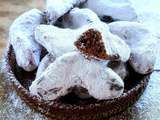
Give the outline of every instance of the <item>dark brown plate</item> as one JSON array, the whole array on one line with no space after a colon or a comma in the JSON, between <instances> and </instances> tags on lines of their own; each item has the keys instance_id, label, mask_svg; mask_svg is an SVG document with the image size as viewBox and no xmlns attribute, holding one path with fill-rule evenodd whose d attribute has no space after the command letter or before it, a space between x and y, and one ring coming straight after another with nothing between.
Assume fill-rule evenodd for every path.
<instances>
[{"instance_id":1,"label":"dark brown plate","mask_svg":"<svg viewBox=\"0 0 160 120\"><path fill-rule=\"evenodd\" d=\"M45 102L47 101L40 100L35 96L31 95L28 89L32 81L34 80L35 76L36 70L32 72L26 72L19 68L16 63L14 51L13 52L12 46L9 46L5 56L4 58L3 67L3 77L6 82L10 85L14 87L17 93L29 106L51 118L55 120L97 120L107 118L111 116L119 113L125 110L136 102L144 91L146 87L149 80L149 75L144 76L140 75L133 71L133 70L129 65L130 75L125 81L125 91L122 96L119 97L119 98L108 100L99 101L92 98L91 99L83 100L79 99L72 93L55 101Z\"/></svg>"}]
</instances>

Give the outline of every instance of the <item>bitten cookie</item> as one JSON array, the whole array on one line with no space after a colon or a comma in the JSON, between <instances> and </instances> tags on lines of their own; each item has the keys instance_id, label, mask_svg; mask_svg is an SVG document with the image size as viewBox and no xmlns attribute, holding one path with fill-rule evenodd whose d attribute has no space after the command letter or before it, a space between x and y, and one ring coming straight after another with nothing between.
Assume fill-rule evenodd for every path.
<instances>
[{"instance_id":1,"label":"bitten cookie","mask_svg":"<svg viewBox=\"0 0 160 120\"><path fill-rule=\"evenodd\" d=\"M94 58L96 59L113 60L119 60L124 61L124 62L128 60L130 56L130 49L126 43L117 36L110 33L109 29L107 24L100 22L99 24L97 23L93 23L85 25L77 29L64 29L49 25L41 25L37 27L35 31L35 35L36 41L47 49L49 53L50 53L57 57L62 55L65 53L77 50L77 48L83 53L89 55ZM74 45L73 43L75 43L75 47ZM98 50L100 51L95 51Z\"/></svg>"}]
</instances>

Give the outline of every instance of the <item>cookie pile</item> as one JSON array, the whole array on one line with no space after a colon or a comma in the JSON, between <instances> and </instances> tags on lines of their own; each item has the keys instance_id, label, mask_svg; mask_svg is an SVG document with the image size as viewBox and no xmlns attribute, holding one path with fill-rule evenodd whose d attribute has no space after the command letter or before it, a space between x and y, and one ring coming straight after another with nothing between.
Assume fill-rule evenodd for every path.
<instances>
[{"instance_id":1,"label":"cookie pile","mask_svg":"<svg viewBox=\"0 0 160 120\"><path fill-rule=\"evenodd\" d=\"M24 13L16 19L10 27L9 36L9 40L14 49L18 66L29 72L38 68L36 77L29 89L33 95L37 95L40 99L47 100L54 100L71 92L74 92L79 98L84 99L92 97L99 100L103 100L116 98L123 94L124 88L124 80L129 74L127 63L129 63L138 74L147 74L152 72L155 62L156 55L153 47L158 43L158 39L147 29L135 20L137 16L131 4L128 0L120 0L121 2L114 0L46 0L46 9L44 13L37 9L33 9ZM44 47L48 53L41 61L40 57Z\"/></svg>"}]
</instances>

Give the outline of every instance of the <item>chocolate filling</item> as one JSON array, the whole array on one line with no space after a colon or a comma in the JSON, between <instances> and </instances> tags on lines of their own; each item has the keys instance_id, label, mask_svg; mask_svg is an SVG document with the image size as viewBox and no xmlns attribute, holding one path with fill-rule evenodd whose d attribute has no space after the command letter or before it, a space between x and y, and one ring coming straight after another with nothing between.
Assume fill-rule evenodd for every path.
<instances>
[{"instance_id":1,"label":"chocolate filling","mask_svg":"<svg viewBox=\"0 0 160 120\"><path fill-rule=\"evenodd\" d=\"M105 48L102 38L101 33L99 31L92 29L90 29L88 30L82 34L78 40L74 43L75 45L80 51L81 52L86 55L88 56L86 57L91 57L95 58L104 59L104 60L109 59L109 56L108 56L106 51Z\"/></svg>"}]
</instances>

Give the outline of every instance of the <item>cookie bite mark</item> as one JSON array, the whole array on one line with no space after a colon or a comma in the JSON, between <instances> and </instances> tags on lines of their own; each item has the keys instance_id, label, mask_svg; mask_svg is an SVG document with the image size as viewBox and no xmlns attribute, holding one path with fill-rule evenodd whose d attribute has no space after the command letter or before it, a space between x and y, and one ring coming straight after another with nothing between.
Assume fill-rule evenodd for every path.
<instances>
[{"instance_id":1,"label":"cookie bite mark","mask_svg":"<svg viewBox=\"0 0 160 120\"><path fill-rule=\"evenodd\" d=\"M90 58L91 57L92 59L92 57L96 59L101 59L105 60L109 59L109 56L106 51L105 48L104 42L103 42L101 33L98 31L94 29L90 29L88 30L82 34L79 38L74 44L78 49L79 51L80 49L80 52L86 55Z\"/></svg>"}]
</instances>

